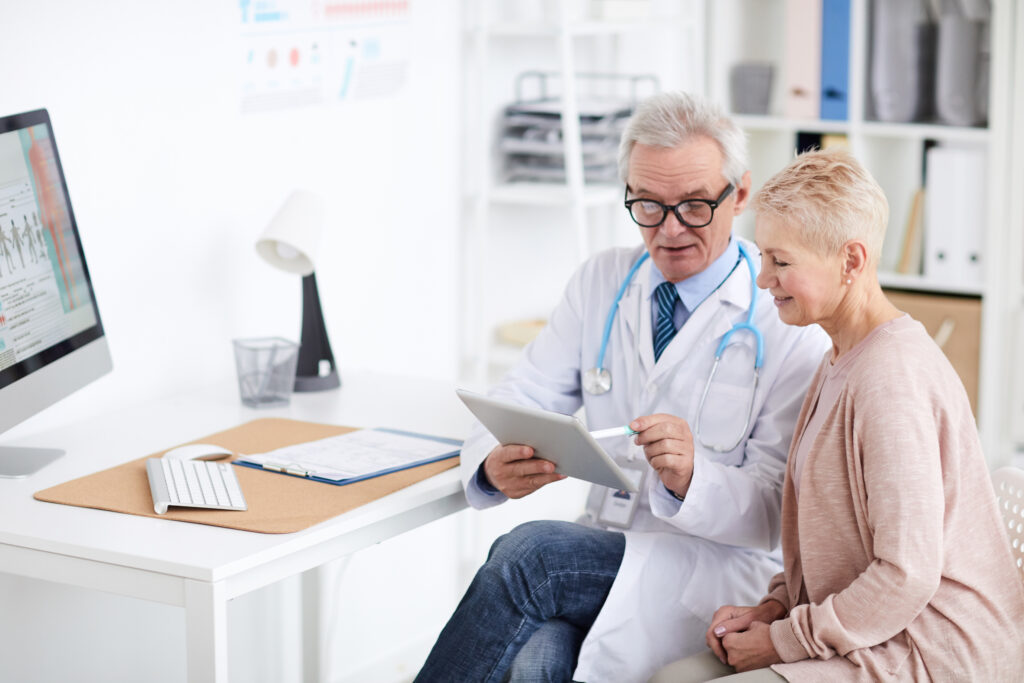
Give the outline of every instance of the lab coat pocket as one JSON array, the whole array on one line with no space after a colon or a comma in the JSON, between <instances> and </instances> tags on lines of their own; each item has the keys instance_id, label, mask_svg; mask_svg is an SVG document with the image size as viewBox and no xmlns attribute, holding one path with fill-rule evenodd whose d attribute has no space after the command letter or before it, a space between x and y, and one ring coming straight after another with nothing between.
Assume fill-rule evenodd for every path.
<instances>
[{"instance_id":1,"label":"lab coat pocket","mask_svg":"<svg viewBox=\"0 0 1024 683\"><path fill-rule=\"evenodd\" d=\"M724 605L756 605L763 596L770 577L781 569L780 563L770 555L716 543L695 537L689 537L689 547L693 552L694 568L692 578L680 593L680 604L708 626L714 612Z\"/></svg>"}]
</instances>

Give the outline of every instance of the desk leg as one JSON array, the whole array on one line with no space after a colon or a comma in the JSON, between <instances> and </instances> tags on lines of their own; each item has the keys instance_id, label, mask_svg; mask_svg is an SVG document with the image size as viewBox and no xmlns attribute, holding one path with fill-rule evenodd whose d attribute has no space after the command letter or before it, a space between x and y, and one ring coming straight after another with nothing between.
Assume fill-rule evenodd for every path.
<instances>
[{"instance_id":1,"label":"desk leg","mask_svg":"<svg viewBox=\"0 0 1024 683\"><path fill-rule=\"evenodd\" d=\"M186 649L187 653L187 678L190 683L228 683L227 620L227 603L223 584L192 580L185 580Z\"/></svg>"},{"instance_id":2,"label":"desk leg","mask_svg":"<svg viewBox=\"0 0 1024 683\"><path fill-rule=\"evenodd\" d=\"M330 673L323 652L324 643L330 646L340 607L337 603L338 585L345 573L351 556L345 556L329 563L302 573L303 675L303 683L320 683L327 680Z\"/></svg>"},{"instance_id":3,"label":"desk leg","mask_svg":"<svg viewBox=\"0 0 1024 683\"><path fill-rule=\"evenodd\" d=\"M321 588L324 578L324 566L308 570L301 575L302 597L302 648L303 666L302 670L304 683L318 683L322 680L321 621L324 608L321 601Z\"/></svg>"}]
</instances>

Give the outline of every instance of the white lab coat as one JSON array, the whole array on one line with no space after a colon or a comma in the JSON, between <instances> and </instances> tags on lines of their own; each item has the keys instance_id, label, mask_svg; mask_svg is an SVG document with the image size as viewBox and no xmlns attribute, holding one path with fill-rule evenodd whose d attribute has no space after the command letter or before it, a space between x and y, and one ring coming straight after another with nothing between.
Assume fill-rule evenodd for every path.
<instances>
[{"instance_id":1,"label":"white lab coat","mask_svg":"<svg viewBox=\"0 0 1024 683\"><path fill-rule=\"evenodd\" d=\"M606 603L582 645L574 680L590 682L646 680L660 666L704 648L704 635L714 611L723 604L755 604L764 595L769 577L779 571L780 499L786 457L799 407L829 341L820 327L791 328L780 321L770 296L760 291L754 320L764 337L764 358L748 436L733 452L716 453L696 443L694 474L683 504L669 496L631 439L606 440L601 444L619 463L626 463L632 449L636 464L648 470L637 513L627 534L625 555ZM611 391L597 397L581 391L581 373L595 365L608 310L630 267L643 254L643 248L617 248L600 253L577 269L549 322L514 369L490 392L491 396L571 415L583 406L590 430L622 425L641 415L667 413L683 417L694 428L697 409L718 342L726 331L746 317L750 300L750 274L742 260L724 283L694 311L655 364L651 338L650 259L640 267L621 300L604 361L614 380ZM480 425L475 425L462 450L461 473L469 503L478 509L508 500L500 493L488 496L475 484L476 469L497 443ZM720 367L717 382L748 383L753 362ZM604 488L594 486L588 499L585 523L595 524ZM752 336L741 332L735 340L753 346ZM743 405L728 416L743 421ZM708 425L721 416L705 414ZM747 243L749 253L757 255L756 247Z\"/></svg>"}]
</instances>

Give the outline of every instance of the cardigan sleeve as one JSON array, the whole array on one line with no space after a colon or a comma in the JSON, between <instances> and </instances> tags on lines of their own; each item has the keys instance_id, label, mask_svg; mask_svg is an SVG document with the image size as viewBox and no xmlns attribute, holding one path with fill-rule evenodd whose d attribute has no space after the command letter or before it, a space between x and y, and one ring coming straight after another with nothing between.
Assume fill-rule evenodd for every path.
<instances>
[{"instance_id":1,"label":"cardigan sleeve","mask_svg":"<svg viewBox=\"0 0 1024 683\"><path fill-rule=\"evenodd\" d=\"M929 380L931 352L916 346L896 350L890 347L888 351L867 357L849 377L839 408L845 422L845 452L833 456L847 459L860 539L835 539L839 542L866 543L871 561L861 574L844 588L817 603L793 606L788 617L772 625L771 637L780 655L786 662L808 657L823 658L881 644L904 630L929 602L940 584L943 553L943 524L945 504L940 449L953 445L947 430L946 405L952 398L942 386ZM844 562L843 553L838 552L835 562Z\"/></svg>"},{"instance_id":2,"label":"cardigan sleeve","mask_svg":"<svg viewBox=\"0 0 1024 683\"><path fill-rule=\"evenodd\" d=\"M768 592L761 600L759 604L762 604L770 600L774 600L780 603L788 612L791 608L784 572L781 572L772 577L769 583Z\"/></svg>"}]
</instances>

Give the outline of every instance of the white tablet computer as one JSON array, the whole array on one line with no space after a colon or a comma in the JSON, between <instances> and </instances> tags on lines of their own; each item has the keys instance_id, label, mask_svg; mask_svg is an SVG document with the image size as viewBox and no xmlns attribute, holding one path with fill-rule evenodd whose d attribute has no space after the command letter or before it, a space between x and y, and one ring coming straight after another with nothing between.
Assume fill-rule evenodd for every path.
<instances>
[{"instance_id":1,"label":"white tablet computer","mask_svg":"<svg viewBox=\"0 0 1024 683\"><path fill-rule=\"evenodd\" d=\"M457 388L457 394L469 409L501 444L520 444L534 448L535 456L556 463L556 472L615 489L636 492L638 488L588 432L580 421L575 417L501 401Z\"/></svg>"}]
</instances>

